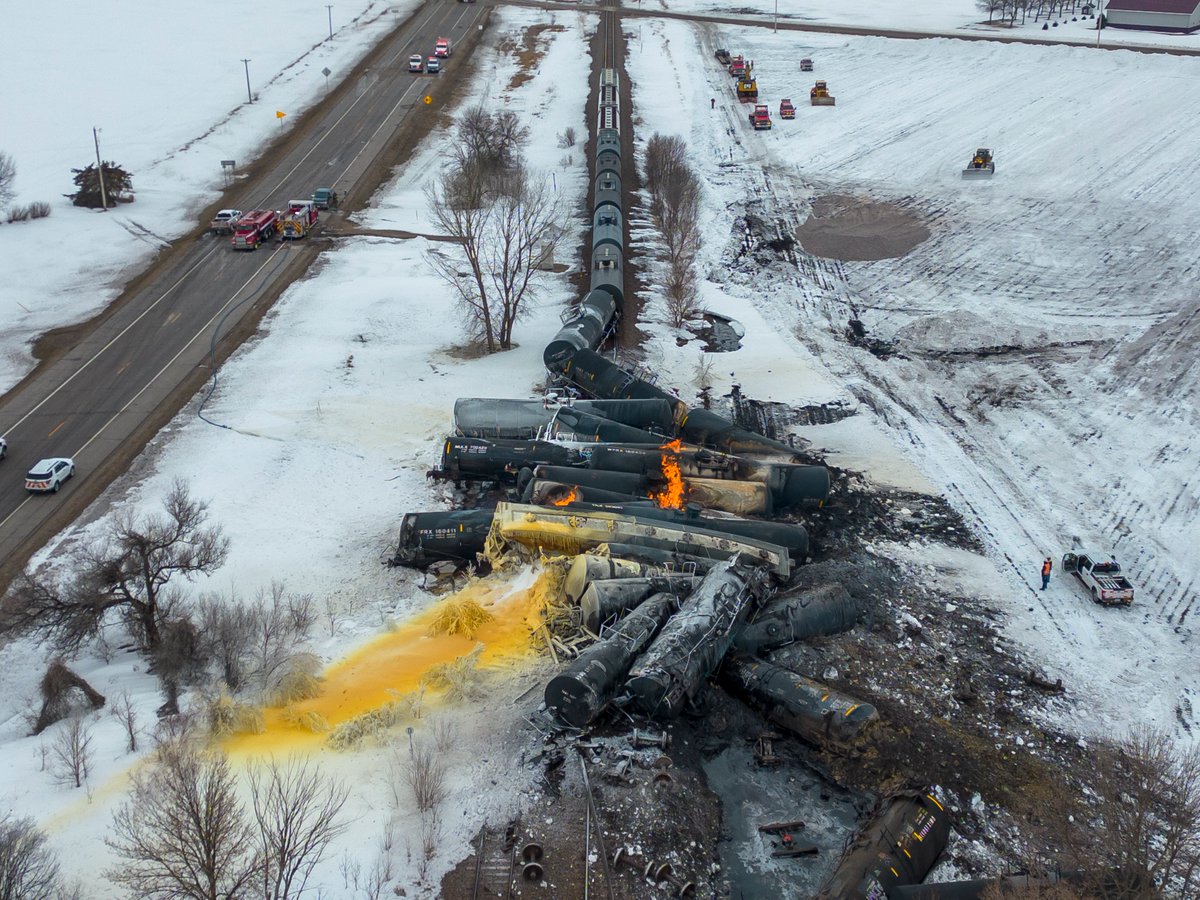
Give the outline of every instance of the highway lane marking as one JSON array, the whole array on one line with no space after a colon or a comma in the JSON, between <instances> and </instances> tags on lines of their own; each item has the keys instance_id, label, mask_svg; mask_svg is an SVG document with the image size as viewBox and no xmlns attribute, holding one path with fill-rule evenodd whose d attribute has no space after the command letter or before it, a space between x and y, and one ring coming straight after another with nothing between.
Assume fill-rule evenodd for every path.
<instances>
[{"instance_id":1,"label":"highway lane marking","mask_svg":"<svg viewBox=\"0 0 1200 900\"><path fill-rule=\"evenodd\" d=\"M412 89L420 84L418 80L414 79L382 121L378 127L364 143L363 146L335 179L335 182L344 177L354 165L390 119L400 105L404 103ZM476 10L464 10L460 17L470 12L479 12Z\"/></svg>"},{"instance_id":2,"label":"highway lane marking","mask_svg":"<svg viewBox=\"0 0 1200 900\"><path fill-rule=\"evenodd\" d=\"M163 324L166 325L174 324L181 316L181 312L175 311L170 314L165 320Z\"/></svg>"},{"instance_id":3,"label":"highway lane marking","mask_svg":"<svg viewBox=\"0 0 1200 900\"><path fill-rule=\"evenodd\" d=\"M209 250L157 299L40 402L10 427L17 428L31 417L127 333L168 296L189 276L221 247L218 245ZM272 262L272 258L268 258L195 335L133 397L75 452L76 457L92 443L153 384L203 333L211 327L243 289ZM338 178L344 177L418 82L414 80L366 143ZM284 176L284 180L292 175L300 166L344 119L366 94L358 97L295 166ZM0 531L33 499L28 497L0 522ZM428 20L421 27L428 26L438 10L435 5L431 10ZM459 19L471 13L483 14L477 8L461 12ZM389 65L405 53L401 49L388 61ZM272 191L276 191L283 185L281 180Z\"/></svg>"},{"instance_id":4,"label":"highway lane marking","mask_svg":"<svg viewBox=\"0 0 1200 900\"><path fill-rule=\"evenodd\" d=\"M219 247L214 247L208 251L142 312L123 329L80 366L57 387L19 419L10 426L10 430L20 426L35 414L58 393L69 385L102 355L121 339L175 290L188 277L211 256Z\"/></svg>"},{"instance_id":5,"label":"highway lane marking","mask_svg":"<svg viewBox=\"0 0 1200 900\"><path fill-rule=\"evenodd\" d=\"M171 366L202 336L209 331L212 327L242 292L269 266L274 262L274 257L287 245L281 244L263 263L227 300L192 338L128 401L77 450L75 456L83 452L121 415L129 409L161 376Z\"/></svg>"},{"instance_id":6,"label":"highway lane marking","mask_svg":"<svg viewBox=\"0 0 1200 900\"><path fill-rule=\"evenodd\" d=\"M222 245L218 244L205 253L197 262L181 275L179 279L173 284L120 332L107 343L48 395L28 412L10 426L10 430L18 427L26 421L59 392L69 384L114 344L136 325L152 310L173 291L190 275L200 266L208 260ZM331 132L331 129L343 120L365 94L359 97L334 124L318 142L288 174L285 178L290 177L300 165ZM385 118L385 123L395 110L395 105ZM273 190L277 190L282 185L282 181ZM405 92L405 96L411 90L411 86ZM362 153L361 149L355 159ZM399 102L403 102L403 95Z\"/></svg>"},{"instance_id":7,"label":"highway lane marking","mask_svg":"<svg viewBox=\"0 0 1200 900\"><path fill-rule=\"evenodd\" d=\"M50 431L46 436L47 438L52 437L56 433L66 424L66 420L63 420Z\"/></svg>"},{"instance_id":8,"label":"highway lane marking","mask_svg":"<svg viewBox=\"0 0 1200 900\"><path fill-rule=\"evenodd\" d=\"M409 53L410 47L403 47L394 55L384 63L384 67L392 64L401 57ZM434 17L435 13L439 12L438 4L429 4L429 21L427 21L420 26L422 28L429 25Z\"/></svg>"},{"instance_id":9,"label":"highway lane marking","mask_svg":"<svg viewBox=\"0 0 1200 900\"><path fill-rule=\"evenodd\" d=\"M136 394L107 421L82 445L71 456L76 457L92 443L152 385L156 382L169 367L200 337L213 326L217 320L244 289L259 276L259 274L273 262L275 257L286 245L280 243L275 250L227 300L208 321L158 372L154 374ZM78 371L15 424L18 425L27 419L83 370ZM0 521L0 531L33 499L31 495L16 506L10 514ZM92 362L136 323L137 319L83 365L87 366ZM65 423L65 419L49 434L53 435ZM150 310L148 309L138 317L139 321ZM178 280L168 291L169 292L179 285ZM181 277L180 281L189 274L190 270ZM155 306L166 294L155 301Z\"/></svg>"},{"instance_id":10,"label":"highway lane marking","mask_svg":"<svg viewBox=\"0 0 1200 900\"><path fill-rule=\"evenodd\" d=\"M254 204L255 208L265 208L266 203L324 142L328 138L333 134L334 130L355 108L370 92L361 93L341 115L327 128L325 132L283 177L274 187L270 189L264 199ZM402 50L384 65L388 65L405 51ZM429 21L418 27L427 27ZM431 11L430 19L434 18ZM387 114L390 118L391 111ZM407 88L404 94L408 93Z\"/></svg>"},{"instance_id":11,"label":"highway lane marking","mask_svg":"<svg viewBox=\"0 0 1200 900\"><path fill-rule=\"evenodd\" d=\"M132 362L126 361L118 366L116 370L116 374L120 375L124 373L130 366Z\"/></svg>"}]
</instances>

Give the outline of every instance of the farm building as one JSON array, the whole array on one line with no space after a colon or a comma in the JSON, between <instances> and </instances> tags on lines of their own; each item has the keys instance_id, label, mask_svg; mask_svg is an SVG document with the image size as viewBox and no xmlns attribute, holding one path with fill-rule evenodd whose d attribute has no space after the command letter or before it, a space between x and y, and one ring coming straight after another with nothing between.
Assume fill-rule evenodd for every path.
<instances>
[{"instance_id":1,"label":"farm building","mask_svg":"<svg viewBox=\"0 0 1200 900\"><path fill-rule=\"evenodd\" d=\"M1190 33L1200 29L1200 0L1110 0L1105 10L1106 26L1139 30Z\"/></svg>"}]
</instances>

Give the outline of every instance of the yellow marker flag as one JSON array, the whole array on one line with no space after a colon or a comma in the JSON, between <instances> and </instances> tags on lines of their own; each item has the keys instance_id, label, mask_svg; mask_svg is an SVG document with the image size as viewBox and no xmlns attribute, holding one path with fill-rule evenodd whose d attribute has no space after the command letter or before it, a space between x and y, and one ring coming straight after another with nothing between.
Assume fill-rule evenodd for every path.
<instances>
[{"instance_id":1,"label":"yellow marker flag","mask_svg":"<svg viewBox=\"0 0 1200 900\"><path fill-rule=\"evenodd\" d=\"M424 102L427 106L428 105L432 103L432 98L429 94L424 97Z\"/></svg>"},{"instance_id":2,"label":"yellow marker flag","mask_svg":"<svg viewBox=\"0 0 1200 900\"><path fill-rule=\"evenodd\" d=\"M285 118L286 114L286 113L282 111L276 111L275 115L279 119Z\"/></svg>"}]
</instances>

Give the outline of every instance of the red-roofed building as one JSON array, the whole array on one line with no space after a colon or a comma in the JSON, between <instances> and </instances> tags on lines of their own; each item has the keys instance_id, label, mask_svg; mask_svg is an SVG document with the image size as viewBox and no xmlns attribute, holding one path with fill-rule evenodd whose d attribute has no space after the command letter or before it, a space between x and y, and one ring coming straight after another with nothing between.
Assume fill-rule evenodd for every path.
<instances>
[{"instance_id":1,"label":"red-roofed building","mask_svg":"<svg viewBox=\"0 0 1200 900\"><path fill-rule=\"evenodd\" d=\"M1200 0L1109 0L1104 14L1106 26L1112 27L1152 31L1190 33L1200 29Z\"/></svg>"}]
</instances>

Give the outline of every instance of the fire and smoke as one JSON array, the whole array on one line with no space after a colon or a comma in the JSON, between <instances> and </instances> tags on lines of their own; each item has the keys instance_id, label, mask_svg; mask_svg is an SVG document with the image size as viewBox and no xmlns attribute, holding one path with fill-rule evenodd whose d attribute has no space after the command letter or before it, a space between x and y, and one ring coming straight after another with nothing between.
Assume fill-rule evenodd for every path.
<instances>
[{"instance_id":1,"label":"fire and smoke","mask_svg":"<svg viewBox=\"0 0 1200 900\"><path fill-rule=\"evenodd\" d=\"M579 493L578 489L573 487L569 492L551 500L551 505L558 507L566 506L574 502L579 499Z\"/></svg>"},{"instance_id":2,"label":"fire and smoke","mask_svg":"<svg viewBox=\"0 0 1200 900\"><path fill-rule=\"evenodd\" d=\"M686 486L683 480L678 458L682 445L678 439L662 446L661 470L666 483L662 489L651 493L651 497L659 507L666 509L683 509L686 501Z\"/></svg>"}]
</instances>

